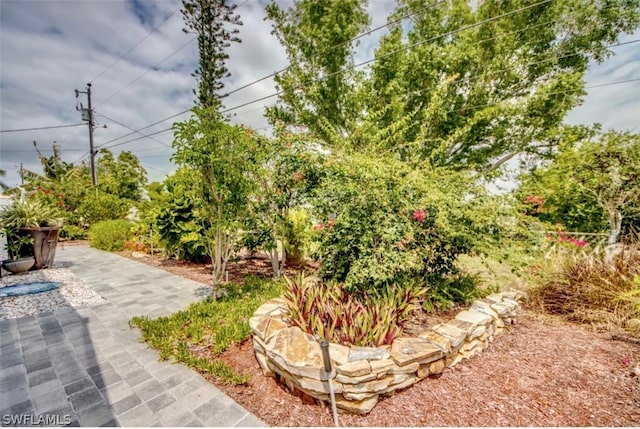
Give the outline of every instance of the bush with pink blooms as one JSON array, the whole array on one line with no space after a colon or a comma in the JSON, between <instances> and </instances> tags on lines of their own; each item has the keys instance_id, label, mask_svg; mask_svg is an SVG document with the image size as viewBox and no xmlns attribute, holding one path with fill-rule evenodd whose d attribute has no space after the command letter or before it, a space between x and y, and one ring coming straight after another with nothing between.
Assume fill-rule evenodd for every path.
<instances>
[{"instance_id":1,"label":"bush with pink blooms","mask_svg":"<svg viewBox=\"0 0 640 429\"><path fill-rule=\"evenodd\" d=\"M487 233L487 229L480 233L479 216L474 215L469 207L479 200L465 197L465 193L471 194L471 186L464 175L445 170L415 169L393 159L377 160L363 155L336 159L319 189L314 204L315 222L312 233L316 243L314 256L321 264L320 273L323 279L343 283L348 290L380 290L395 284L420 284L429 286L434 294L441 284L451 285L451 279L457 272L454 262L459 254L469 252L474 244L474 238Z\"/></svg>"}]
</instances>

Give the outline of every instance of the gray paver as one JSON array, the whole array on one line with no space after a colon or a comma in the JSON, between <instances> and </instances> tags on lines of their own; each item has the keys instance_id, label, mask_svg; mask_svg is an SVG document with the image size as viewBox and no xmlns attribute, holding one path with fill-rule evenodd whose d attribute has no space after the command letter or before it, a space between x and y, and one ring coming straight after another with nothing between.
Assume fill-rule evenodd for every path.
<instances>
[{"instance_id":1,"label":"gray paver","mask_svg":"<svg viewBox=\"0 0 640 429\"><path fill-rule=\"evenodd\" d=\"M123 414L143 403L136 394L132 394L112 404L112 408L113 412L117 415Z\"/></svg>"},{"instance_id":2,"label":"gray paver","mask_svg":"<svg viewBox=\"0 0 640 429\"><path fill-rule=\"evenodd\" d=\"M167 315L205 297L204 287L200 284L116 255L81 246L58 248L56 265L68 267L106 301L86 307L70 308L0 322L0 413L69 416L72 426L235 426L261 426L265 424L186 366L159 361L158 353L139 341L140 331L127 325L133 315Z\"/></svg>"},{"instance_id":3,"label":"gray paver","mask_svg":"<svg viewBox=\"0 0 640 429\"><path fill-rule=\"evenodd\" d=\"M153 412L159 412L168 406L176 402L176 400L168 391L156 396L150 400L146 402L147 407Z\"/></svg>"},{"instance_id":4,"label":"gray paver","mask_svg":"<svg viewBox=\"0 0 640 429\"><path fill-rule=\"evenodd\" d=\"M0 409L0 415L4 416L9 415L31 415L35 414L35 407L32 401L29 399L6 408Z\"/></svg>"},{"instance_id":5,"label":"gray paver","mask_svg":"<svg viewBox=\"0 0 640 429\"><path fill-rule=\"evenodd\" d=\"M129 385L125 381L121 381L114 384L101 389L101 392L106 399L107 399L109 403L114 404L119 401L131 395L133 391Z\"/></svg>"},{"instance_id":6,"label":"gray paver","mask_svg":"<svg viewBox=\"0 0 640 429\"><path fill-rule=\"evenodd\" d=\"M50 411L68 406L68 402L66 397L63 393L53 390L33 397L34 402L36 411L39 415Z\"/></svg>"},{"instance_id":7,"label":"gray paver","mask_svg":"<svg viewBox=\"0 0 640 429\"><path fill-rule=\"evenodd\" d=\"M159 422L155 415L148 409L145 404L142 404L117 417L118 419L123 426L137 427L152 426Z\"/></svg>"},{"instance_id":8,"label":"gray paver","mask_svg":"<svg viewBox=\"0 0 640 429\"><path fill-rule=\"evenodd\" d=\"M48 382L57 378L55 371L52 367L48 367L39 371L33 372L28 374L29 383L29 387L37 386L43 383Z\"/></svg>"},{"instance_id":9,"label":"gray paver","mask_svg":"<svg viewBox=\"0 0 640 429\"><path fill-rule=\"evenodd\" d=\"M83 378L73 382L64 386L65 393L69 396L95 386L95 385L91 379L87 377L88 378Z\"/></svg>"},{"instance_id":10,"label":"gray paver","mask_svg":"<svg viewBox=\"0 0 640 429\"><path fill-rule=\"evenodd\" d=\"M159 382L154 379L150 379L150 380L134 387L135 392L144 402L156 396L161 393L162 393L163 389Z\"/></svg>"},{"instance_id":11,"label":"gray paver","mask_svg":"<svg viewBox=\"0 0 640 429\"><path fill-rule=\"evenodd\" d=\"M107 370L91 375L91 377L95 383L97 387L101 389L105 387L116 383L122 379L118 373L113 369L107 369Z\"/></svg>"},{"instance_id":12,"label":"gray paver","mask_svg":"<svg viewBox=\"0 0 640 429\"><path fill-rule=\"evenodd\" d=\"M214 414L211 418L204 422L205 426L210 427L229 427L234 425L241 420L246 417L248 413L244 410L238 407L229 407L222 410L217 409Z\"/></svg>"},{"instance_id":13,"label":"gray paver","mask_svg":"<svg viewBox=\"0 0 640 429\"><path fill-rule=\"evenodd\" d=\"M111 410L111 406L103 401L92 406L77 413L78 419L81 426L88 427L94 427L114 425L115 420Z\"/></svg>"},{"instance_id":14,"label":"gray paver","mask_svg":"<svg viewBox=\"0 0 640 429\"><path fill-rule=\"evenodd\" d=\"M104 401L103 397L98 389L94 386L81 391L71 394L68 398L74 411L78 412L91 407Z\"/></svg>"},{"instance_id":15,"label":"gray paver","mask_svg":"<svg viewBox=\"0 0 640 429\"><path fill-rule=\"evenodd\" d=\"M131 371L126 372L122 377L132 388L140 384L152 379L152 377L143 367L139 367Z\"/></svg>"},{"instance_id":16,"label":"gray paver","mask_svg":"<svg viewBox=\"0 0 640 429\"><path fill-rule=\"evenodd\" d=\"M165 426L175 427L178 426L187 426L189 422L195 419L198 421L200 421L194 417L194 415L182 409L179 405L174 403L163 409L157 413L159 419L161 424Z\"/></svg>"},{"instance_id":17,"label":"gray paver","mask_svg":"<svg viewBox=\"0 0 640 429\"><path fill-rule=\"evenodd\" d=\"M3 370L23 363L23 359L21 354L17 353L10 353L12 354L7 354L2 356L0 360L0 370Z\"/></svg>"}]
</instances>

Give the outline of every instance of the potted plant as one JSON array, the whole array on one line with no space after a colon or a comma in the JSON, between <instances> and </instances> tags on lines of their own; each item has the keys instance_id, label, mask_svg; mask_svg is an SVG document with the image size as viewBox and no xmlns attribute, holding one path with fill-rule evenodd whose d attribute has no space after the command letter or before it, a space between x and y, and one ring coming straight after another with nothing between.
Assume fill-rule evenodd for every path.
<instances>
[{"instance_id":1,"label":"potted plant","mask_svg":"<svg viewBox=\"0 0 640 429\"><path fill-rule=\"evenodd\" d=\"M15 259L26 256L31 256L35 258L35 269L39 269L49 267L53 264L58 237L58 232L62 223L57 210L37 200L31 200L21 197L12 199L12 204L4 208L0 213L0 227L7 239L7 248L10 258Z\"/></svg>"},{"instance_id":2,"label":"potted plant","mask_svg":"<svg viewBox=\"0 0 640 429\"><path fill-rule=\"evenodd\" d=\"M5 249L7 250L10 259L5 260L0 264L3 268L12 273L17 273L24 272L32 268L35 263L35 258L32 256L19 256L24 253L24 248L31 248L33 241L32 237L16 234L15 231L4 229L3 233L6 237Z\"/></svg>"}]
</instances>

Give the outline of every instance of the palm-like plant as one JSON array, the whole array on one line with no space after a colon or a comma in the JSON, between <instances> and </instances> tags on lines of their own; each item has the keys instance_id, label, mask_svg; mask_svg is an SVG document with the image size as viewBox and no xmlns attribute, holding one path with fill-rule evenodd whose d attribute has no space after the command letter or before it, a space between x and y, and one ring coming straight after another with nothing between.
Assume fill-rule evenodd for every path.
<instances>
[{"instance_id":1,"label":"palm-like plant","mask_svg":"<svg viewBox=\"0 0 640 429\"><path fill-rule=\"evenodd\" d=\"M60 213L53 207L36 200L29 200L25 198L14 198L11 205L4 207L0 213L0 228L7 229L18 230L22 228L31 228L38 229L41 227L61 226L61 220Z\"/></svg>"}]
</instances>

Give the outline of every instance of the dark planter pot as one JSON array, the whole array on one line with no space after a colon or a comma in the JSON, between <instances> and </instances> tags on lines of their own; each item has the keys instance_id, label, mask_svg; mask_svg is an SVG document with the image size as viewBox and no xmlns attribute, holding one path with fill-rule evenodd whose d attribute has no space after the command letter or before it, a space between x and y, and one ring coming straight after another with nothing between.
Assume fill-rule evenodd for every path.
<instances>
[{"instance_id":1,"label":"dark planter pot","mask_svg":"<svg viewBox=\"0 0 640 429\"><path fill-rule=\"evenodd\" d=\"M304 260L303 254L301 250L297 248L296 248L291 252L286 252L285 263L286 266L293 267L297 267L303 264Z\"/></svg>"},{"instance_id":2,"label":"dark planter pot","mask_svg":"<svg viewBox=\"0 0 640 429\"><path fill-rule=\"evenodd\" d=\"M33 257L29 257L25 258L22 258L14 260L6 260L2 262L2 268L12 273L19 273L26 272L34 266L35 260Z\"/></svg>"},{"instance_id":3,"label":"dark planter pot","mask_svg":"<svg viewBox=\"0 0 640 429\"><path fill-rule=\"evenodd\" d=\"M34 270L51 267L54 262L58 239L59 227L40 227L39 229L31 228L22 228L19 232L23 234L29 234L33 239L33 255L35 259L35 264L33 267Z\"/></svg>"}]
</instances>

